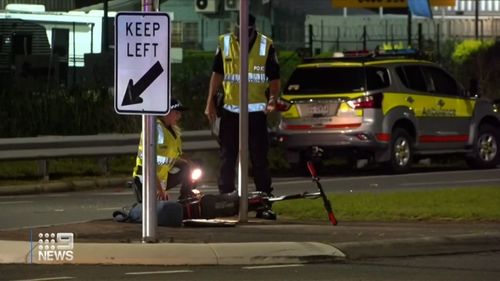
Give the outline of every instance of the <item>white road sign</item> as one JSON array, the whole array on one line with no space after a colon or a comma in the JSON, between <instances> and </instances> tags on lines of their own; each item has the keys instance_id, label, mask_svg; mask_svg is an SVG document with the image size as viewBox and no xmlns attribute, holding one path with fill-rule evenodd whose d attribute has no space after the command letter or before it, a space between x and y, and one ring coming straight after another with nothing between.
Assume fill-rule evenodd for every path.
<instances>
[{"instance_id":1,"label":"white road sign","mask_svg":"<svg viewBox=\"0 0 500 281\"><path fill-rule=\"evenodd\" d=\"M116 14L115 21L115 111L120 114L145 114L164 115L169 112L170 104L170 20L168 13L126 12Z\"/></svg>"}]
</instances>

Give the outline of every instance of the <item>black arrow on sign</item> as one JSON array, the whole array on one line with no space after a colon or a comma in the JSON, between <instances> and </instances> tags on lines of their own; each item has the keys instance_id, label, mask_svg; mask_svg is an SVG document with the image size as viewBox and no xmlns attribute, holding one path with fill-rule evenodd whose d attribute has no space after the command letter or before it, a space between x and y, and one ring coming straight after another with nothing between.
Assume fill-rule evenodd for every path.
<instances>
[{"instance_id":1,"label":"black arrow on sign","mask_svg":"<svg viewBox=\"0 0 500 281\"><path fill-rule=\"evenodd\" d=\"M140 96L161 74L163 72L163 68L158 60L134 85L132 78L129 80L127 88L122 102L122 106L142 103L144 101Z\"/></svg>"}]
</instances>

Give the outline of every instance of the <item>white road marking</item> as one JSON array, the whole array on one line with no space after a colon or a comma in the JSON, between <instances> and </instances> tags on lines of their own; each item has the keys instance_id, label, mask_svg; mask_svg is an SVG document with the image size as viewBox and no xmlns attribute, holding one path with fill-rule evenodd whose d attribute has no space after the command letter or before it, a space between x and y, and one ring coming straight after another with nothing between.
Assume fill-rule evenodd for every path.
<instances>
[{"instance_id":1,"label":"white road marking","mask_svg":"<svg viewBox=\"0 0 500 281\"><path fill-rule=\"evenodd\" d=\"M154 271L136 272L128 272L124 274L127 275L145 275L160 274L164 274L181 273L191 273L194 271L190 270L172 270L170 271Z\"/></svg>"},{"instance_id":2,"label":"white road marking","mask_svg":"<svg viewBox=\"0 0 500 281\"><path fill-rule=\"evenodd\" d=\"M75 277L68 277L65 276L61 277L51 277L43 278L31 279L13 280L11 281L41 281L58 280L62 280L75 279Z\"/></svg>"},{"instance_id":3,"label":"white road marking","mask_svg":"<svg viewBox=\"0 0 500 281\"><path fill-rule=\"evenodd\" d=\"M87 194L103 196L118 196L131 195L135 194L131 191L124 191L122 192L103 192L87 193Z\"/></svg>"},{"instance_id":4,"label":"white road marking","mask_svg":"<svg viewBox=\"0 0 500 281\"><path fill-rule=\"evenodd\" d=\"M13 204L19 204L32 203L35 201L30 201L24 200L26 201L8 201L0 202L0 205Z\"/></svg>"},{"instance_id":5,"label":"white road marking","mask_svg":"<svg viewBox=\"0 0 500 281\"><path fill-rule=\"evenodd\" d=\"M71 195L68 193L55 193L53 194L46 194L45 197L50 197L52 198L57 197L55 198L60 197L68 197Z\"/></svg>"},{"instance_id":6,"label":"white road marking","mask_svg":"<svg viewBox=\"0 0 500 281\"><path fill-rule=\"evenodd\" d=\"M124 207L120 206L122 207L112 207L98 208L95 210L99 211L103 211L116 210L120 210Z\"/></svg>"},{"instance_id":7,"label":"white road marking","mask_svg":"<svg viewBox=\"0 0 500 281\"><path fill-rule=\"evenodd\" d=\"M255 266L250 266L242 267L242 269L250 269L248 270L255 269L261 269L278 268L296 267L301 267L305 265L301 264L289 264L287 265L273 265Z\"/></svg>"},{"instance_id":8,"label":"white road marking","mask_svg":"<svg viewBox=\"0 0 500 281\"><path fill-rule=\"evenodd\" d=\"M441 181L429 182L409 183L402 183L399 185L408 186L413 186L430 185L434 185L453 184L462 184L469 183L488 182L492 182L492 183L496 182L500 182L500 179L478 179L476 180L470 180L450 181Z\"/></svg>"}]
</instances>

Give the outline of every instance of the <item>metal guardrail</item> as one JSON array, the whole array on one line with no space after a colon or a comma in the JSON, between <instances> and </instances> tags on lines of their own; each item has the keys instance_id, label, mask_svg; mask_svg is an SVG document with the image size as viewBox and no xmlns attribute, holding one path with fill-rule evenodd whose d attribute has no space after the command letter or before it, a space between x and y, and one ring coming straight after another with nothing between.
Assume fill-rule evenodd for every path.
<instances>
[{"instance_id":1,"label":"metal guardrail","mask_svg":"<svg viewBox=\"0 0 500 281\"><path fill-rule=\"evenodd\" d=\"M67 136L49 136L18 138L0 138L0 160L38 160L40 173L45 179L49 179L48 162L49 159L73 157L95 156L99 158L99 162L104 175L108 173L108 158L117 155L132 155L136 154L140 137L140 134L99 134L95 135ZM219 145L209 130L202 130L198 131L186 131L182 133L183 147L183 151L189 151L212 150L218 149Z\"/></svg>"}]
</instances>

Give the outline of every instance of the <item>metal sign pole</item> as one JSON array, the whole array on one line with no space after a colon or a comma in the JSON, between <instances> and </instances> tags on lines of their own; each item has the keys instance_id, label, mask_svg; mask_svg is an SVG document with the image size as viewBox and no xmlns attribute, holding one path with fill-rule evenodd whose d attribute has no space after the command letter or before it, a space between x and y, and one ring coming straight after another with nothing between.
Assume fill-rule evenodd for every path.
<instances>
[{"instance_id":1,"label":"metal sign pole","mask_svg":"<svg viewBox=\"0 0 500 281\"><path fill-rule=\"evenodd\" d=\"M239 222L248 222L248 50L249 46L248 29L248 0L241 0L240 5L239 39L240 47L240 105L239 128L239 174L238 181L240 201L239 202Z\"/></svg>"},{"instance_id":2,"label":"metal sign pole","mask_svg":"<svg viewBox=\"0 0 500 281\"><path fill-rule=\"evenodd\" d=\"M157 225L156 202L156 139L155 116L151 115L142 115L143 147L143 165L142 169L143 181L142 197L143 199L142 212L143 216L142 221L142 241L145 243L157 241ZM142 0L142 11L147 12L155 11L154 0Z\"/></svg>"}]
</instances>

